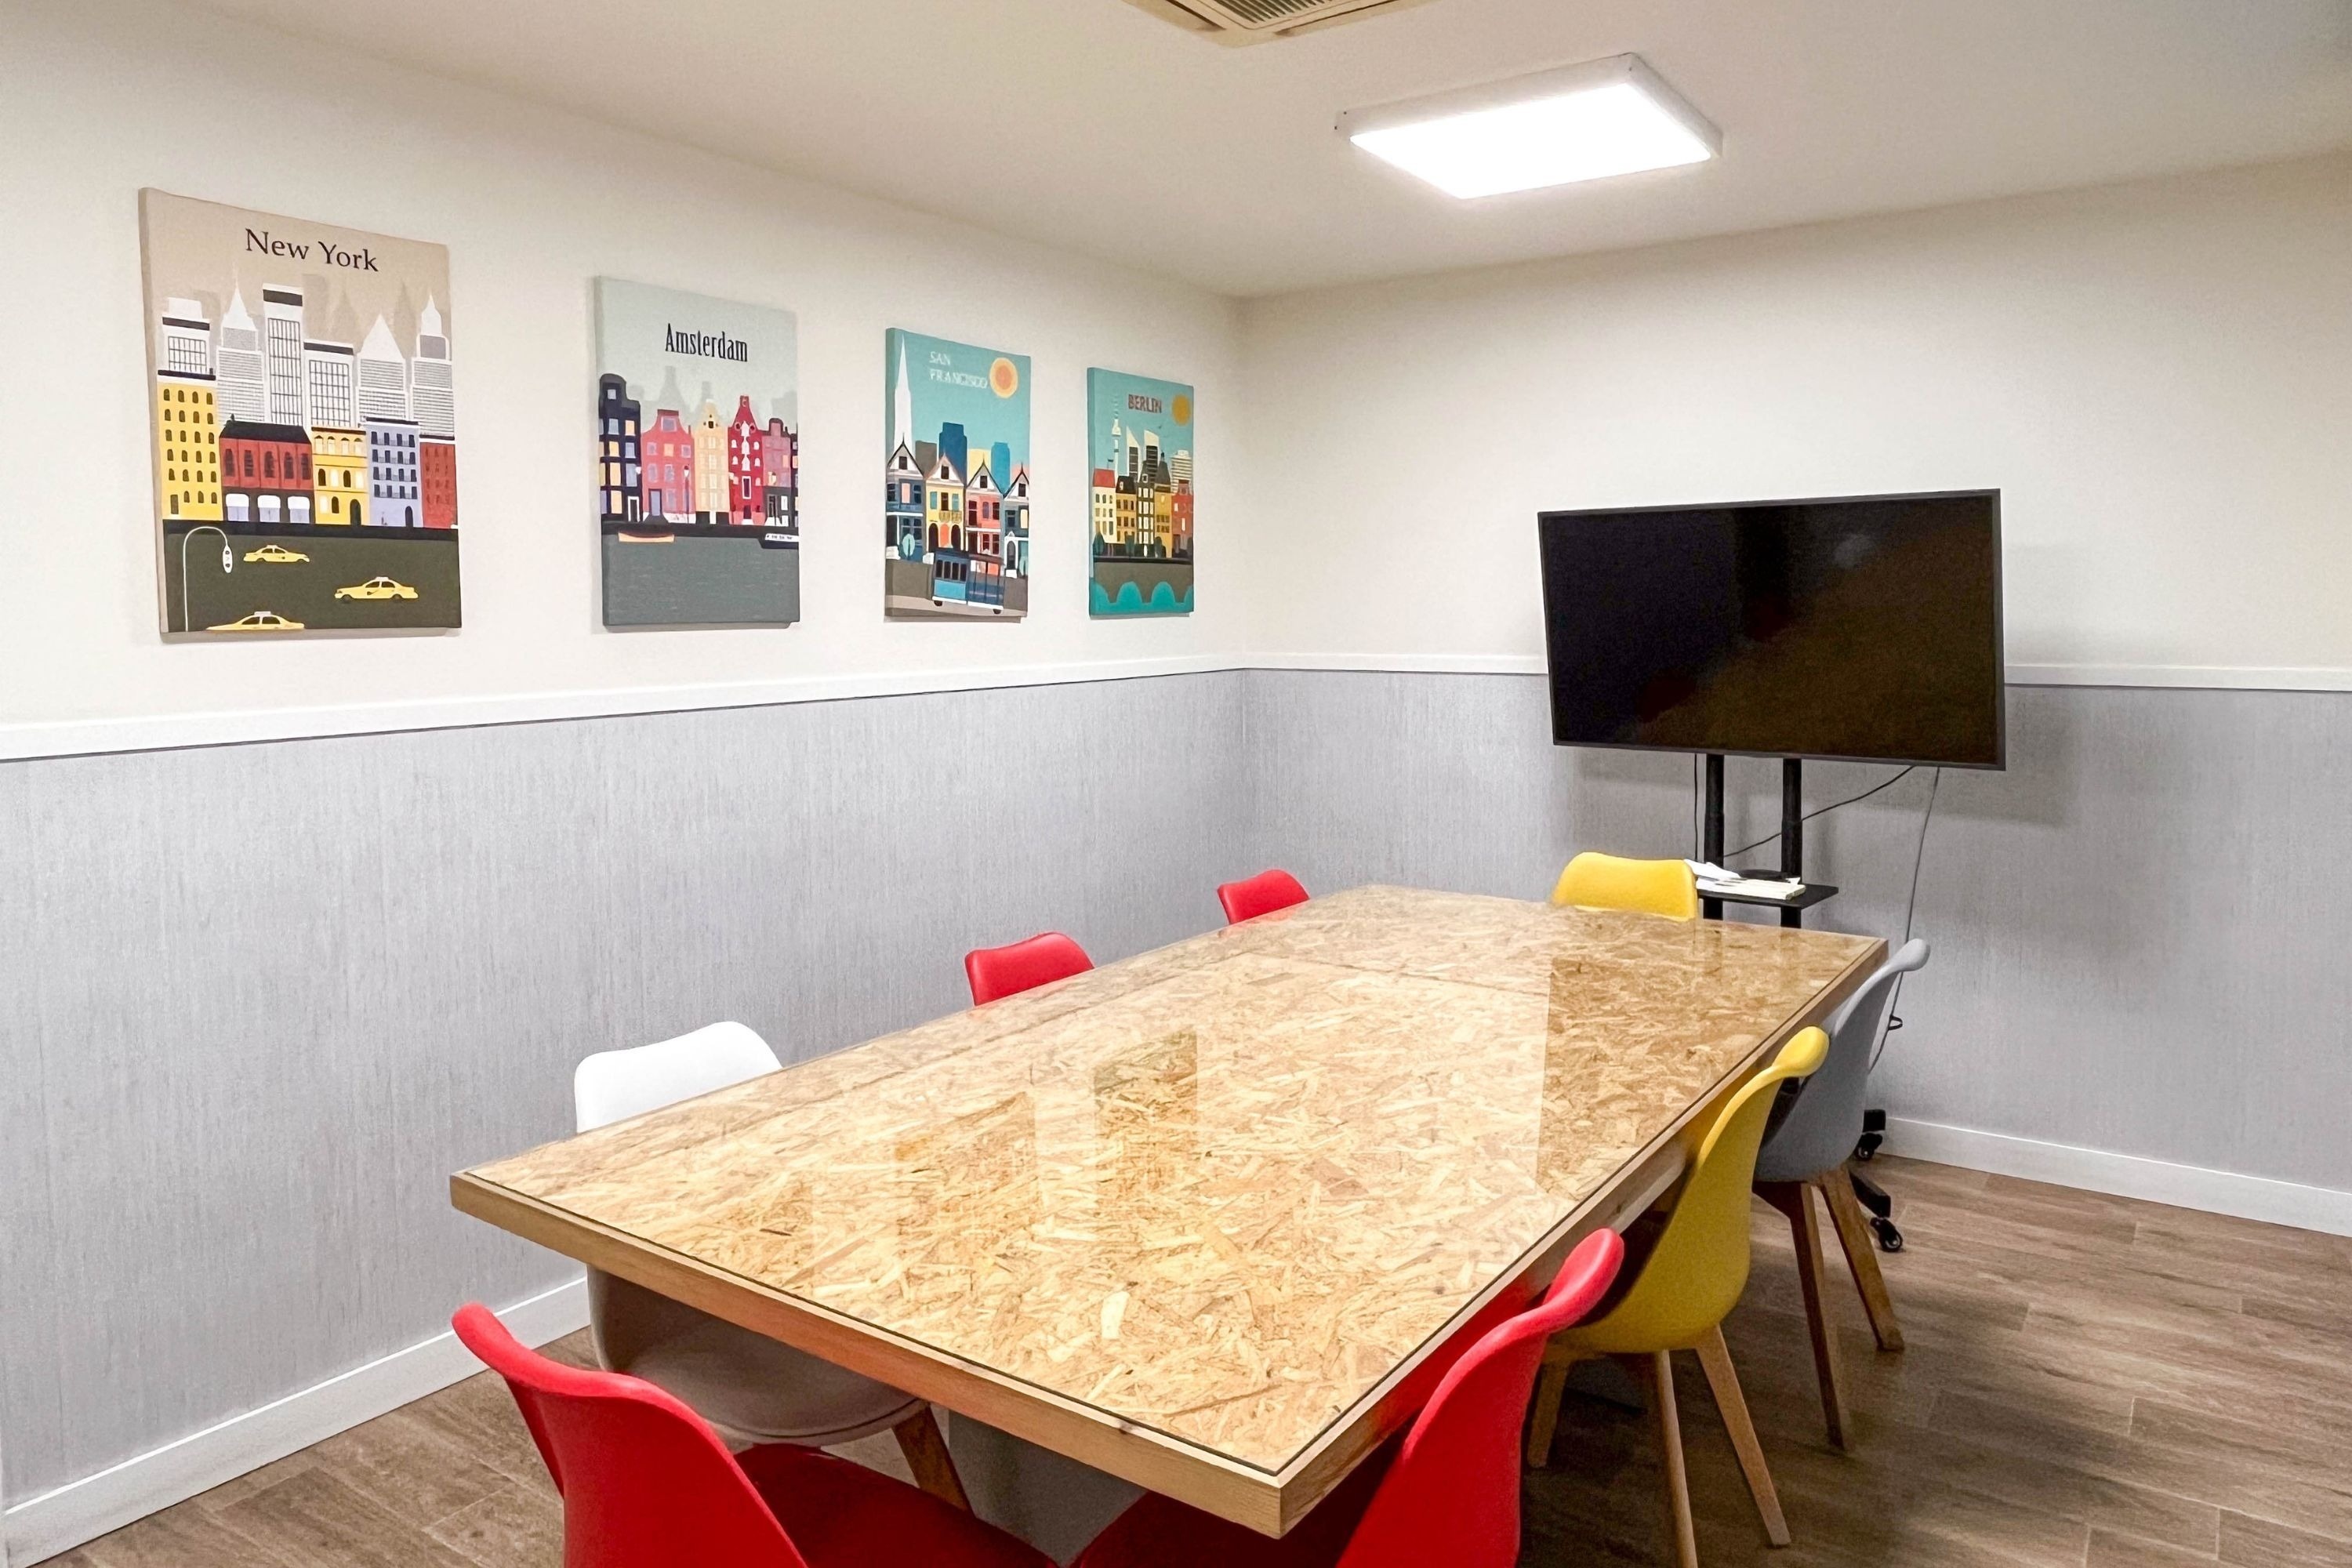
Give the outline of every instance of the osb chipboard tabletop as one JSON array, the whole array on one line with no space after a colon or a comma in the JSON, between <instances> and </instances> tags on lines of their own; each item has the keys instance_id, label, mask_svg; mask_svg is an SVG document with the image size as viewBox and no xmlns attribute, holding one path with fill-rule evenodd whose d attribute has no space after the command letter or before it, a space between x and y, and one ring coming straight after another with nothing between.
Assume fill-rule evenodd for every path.
<instances>
[{"instance_id":1,"label":"osb chipboard tabletop","mask_svg":"<svg viewBox=\"0 0 2352 1568\"><path fill-rule=\"evenodd\" d=\"M1285 1528L1381 1434L1359 1432L1319 1469L1312 1461L1394 1385L1401 1372L1555 1247L1602 1190L1797 1026L1821 1019L1884 952L1874 939L1710 921L1686 921L1373 886L1329 896L479 1168L453 1184L459 1206L595 1263L1269 1531ZM1190 1459L1212 1469L1196 1486L1173 1474Z\"/></svg>"}]
</instances>

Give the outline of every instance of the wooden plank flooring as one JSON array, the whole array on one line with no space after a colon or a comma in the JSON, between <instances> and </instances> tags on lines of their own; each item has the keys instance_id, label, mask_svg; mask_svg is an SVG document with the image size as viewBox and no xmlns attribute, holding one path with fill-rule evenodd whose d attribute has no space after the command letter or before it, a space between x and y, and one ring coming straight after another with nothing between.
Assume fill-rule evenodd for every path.
<instances>
[{"instance_id":1,"label":"wooden plank flooring","mask_svg":"<svg viewBox=\"0 0 2352 1568\"><path fill-rule=\"evenodd\" d=\"M1679 1388L1703 1556L1709 1568L1772 1563L1773 1568L2161 1568L2217 1562L2250 1568L2352 1568L2352 1241L1927 1164L1882 1159L1873 1169L1894 1194L1910 1249L1882 1258L1910 1349L1881 1355L1832 1249L1832 1293L1856 1444L1842 1455L1825 1443L1786 1221L1758 1205L1756 1274L1726 1330L1796 1539L1787 1551L1767 1549L1695 1357L1681 1356ZM50 1561L58 1568L558 1568L561 1511L504 1388L483 1374ZM1662 1563L1669 1560L1653 1438L1642 1413L1570 1394L1552 1468L1528 1477L1525 1565ZM857 1458L904 1473L887 1437L853 1446Z\"/></svg>"}]
</instances>

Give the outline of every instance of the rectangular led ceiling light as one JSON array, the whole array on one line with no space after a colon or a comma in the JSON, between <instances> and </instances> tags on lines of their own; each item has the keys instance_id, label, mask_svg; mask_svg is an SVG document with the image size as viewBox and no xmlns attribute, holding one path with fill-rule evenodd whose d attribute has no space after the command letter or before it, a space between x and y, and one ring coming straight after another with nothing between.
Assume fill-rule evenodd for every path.
<instances>
[{"instance_id":1,"label":"rectangular led ceiling light","mask_svg":"<svg viewBox=\"0 0 2352 1568\"><path fill-rule=\"evenodd\" d=\"M1337 129L1360 147L1459 198L1475 198L1704 162L1720 154L1721 133L1634 55L1625 55L1339 115Z\"/></svg>"}]
</instances>

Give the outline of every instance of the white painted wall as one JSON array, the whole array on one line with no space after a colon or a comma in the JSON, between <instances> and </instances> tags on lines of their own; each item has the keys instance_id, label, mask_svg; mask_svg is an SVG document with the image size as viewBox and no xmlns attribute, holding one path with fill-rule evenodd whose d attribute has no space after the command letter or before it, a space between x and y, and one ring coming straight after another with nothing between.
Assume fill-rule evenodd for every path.
<instances>
[{"instance_id":1,"label":"white painted wall","mask_svg":"<svg viewBox=\"0 0 2352 1568\"><path fill-rule=\"evenodd\" d=\"M715 686L845 677L903 688L970 679L974 668L1174 658L1239 646L1244 612L1234 551L1235 308L1223 299L383 65L157 0L112 0L102 5L0 5L0 142L20 153L0 163L0 297L8 302L0 416L5 561L0 574L0 729L75 721L405 703L461 713L463 700L618 690L620 707L689 706ZM461 463L465 629L452 636L165 647L158 634L136 192L142 186L446 244L451 257ZM613 275L788 308L799 313L805 467L804 622L790 629L604 633L599 625L593 468L590 279ZM879 519L884 331L893 324L1033 354L1036 583L1023 625L886 624L881 614ZM1085 374L1095 363L1195 383L1202 431L1200 612L1186 619L1093 623L1087 615ZM196 725L160 733L205 740L224 732ZM278 731L352 726L310 717ZM484 716L540 716L509 701Z\"/></svg>"},{"instance_id":2,"label":"white painted wall","mask_svg":"<svg viewBox=\"0 0 2352 1568\"><path fill-rule=\"evenodd\" d=\"M1345 663L1541 665L1534 515L1540 509L1993 486L2004 491L2009 654L2020 676L2159 682L2352 685L2352 158L2336 158L1255 301L1243 313L1259 647Z\"/></svg>"}]
</instances>

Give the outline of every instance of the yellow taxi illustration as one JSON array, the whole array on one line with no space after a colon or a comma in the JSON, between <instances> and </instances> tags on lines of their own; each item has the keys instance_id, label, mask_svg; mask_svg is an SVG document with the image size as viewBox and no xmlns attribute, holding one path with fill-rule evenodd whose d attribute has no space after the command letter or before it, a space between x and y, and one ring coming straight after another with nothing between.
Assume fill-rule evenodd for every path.
<instances>
[{"instance_id":1,"label":"yellow taxi illustration","mask_svg":"<svg viewBox=\"0 0 2352 1568\"><path fill-rule=\"evenodd\" d=\"M394 599L415 600L418 596L416 589L383 575L378 575L360 584L338 588L332 595L336 600L388 600Z\"/></svg>"},{"instance_id":2,"label":"yellow taxi illustration","mask_svg":"<svg viewBox=\"0 0 2352 1568\"><path fill-rule=\"evenodd\" d=\"M205 630L215 633L297 631L304 629L304 623L288 618L268 610L257 610L234 622L210 626Z\"/></svg>"},{"instance_id":3,"label":"yellow taxi illustration","mask_svg":"<svg viewBox=\"0 0 2352 1568\"><path fill-rule=\"evenodd\" d=\"M243 558L246 563L306 563L310 559L307 554L290 549L273 542L263 545L246 553Z\"/></svg>"}]
</instances>

